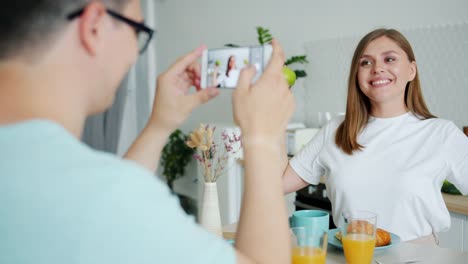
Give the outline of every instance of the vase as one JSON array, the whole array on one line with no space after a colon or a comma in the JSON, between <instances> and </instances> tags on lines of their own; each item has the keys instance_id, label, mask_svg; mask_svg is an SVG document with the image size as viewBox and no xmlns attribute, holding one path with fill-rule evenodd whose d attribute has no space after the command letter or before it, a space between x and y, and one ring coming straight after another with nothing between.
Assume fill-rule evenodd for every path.
<instances>
[{"instance_id":1,"label":"vase","mask_svg":"<svg viewBox=\"0 0 468 264\"><path fill-rule=\"evenodd\" d=\"M219 205L218 197L217 186L216 182L205 182L202 196L201 205L201 214L199 217L200 221L200 225L209 231L217 235L222 236L222 232L220 212Z\"/></svg>"}]
</instances>

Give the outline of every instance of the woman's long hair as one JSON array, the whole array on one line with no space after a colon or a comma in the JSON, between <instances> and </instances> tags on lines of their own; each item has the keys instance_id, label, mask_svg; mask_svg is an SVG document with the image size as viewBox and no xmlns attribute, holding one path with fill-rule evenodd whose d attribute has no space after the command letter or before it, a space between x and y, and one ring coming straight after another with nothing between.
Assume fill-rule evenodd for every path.
<instances>
[{"instance_id":1,"label":"woman's long hair","mask_svg":"<svg viewBox=\"0 0 468 264\"><path fill-rule=\"evenodd\" d=\"M226 76L229 77L229 73L231 69L235 67L235 64L234 67L231 67L230 64L232 59L235 59L235 57L236 56L232 55L228 58L226 70Z\"/></svg>"},{"instance_id":2,"label":"woman's long hair","mask_svg":"<svg viewBox=\"0 0 468 264\"><path fill-rule=\"evenodd\" d=\"M367 124L370 115L371 105L369 98L360 90L357 75L359 68L359 63L365 49L371 41L384 36L392 40L401 48L406 52L409 62L416 61L415 56L411 46L407 39L399 32L393 29L385 29L384 28L374 30L363 37L357 46L352 59L348 82L348 93L345 120L341 123L336 132L335 143L340 148L346 153L350 155L355 151L365 148L356 141L359 134ZM406 84L405 97L405 103L408 109L420 119L434 118L435 116L430 113L424 101L417 70L414 79Z\"/></svg>"}]
</instances>

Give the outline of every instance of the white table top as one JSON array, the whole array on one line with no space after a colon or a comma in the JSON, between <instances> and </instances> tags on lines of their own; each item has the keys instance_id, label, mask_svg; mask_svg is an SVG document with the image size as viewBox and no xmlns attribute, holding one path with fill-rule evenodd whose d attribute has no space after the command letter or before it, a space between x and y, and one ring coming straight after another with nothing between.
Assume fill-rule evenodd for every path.
<instances>
[{"instance_id":1,"label":"white table top","mask_svg":"<svg viewBox=\"0 0 468 264\"><path fill-rule=\"evenodd\" d=\"M399 243L399 244L389 248L375 251L373 259L378 261L382 264L403 263L406 261L419 261L414 263L435 264L468 264L468 253L459 251L432 246L419 245L403 242ZM343 251L332 246L329 246L327 253L327 264L345 264L346 262L343 253Z\"/></svg>"},{"instance_id":2,"label":"white table top","mask_svg":"<svg viewBox=\"0 0 468 264\"><path fill-rule=\"evenodd\" d=\"M452 249L440 248L441 247L414 244L405 242L401 242L398 244L389 248L375 251L374 255L374 259L378 261L382 264L390 264L403 263L406 261L413 261L418 260L414 263L429 264L468 264L468 252L457 251ZM345 258L342 249L339 249L331 245L328 245L326 264L346 264ZM237 224L235 223L230 225L225 226L223 230L228 236L232 236L235 232Z\"/></svg>"}]
</instances>

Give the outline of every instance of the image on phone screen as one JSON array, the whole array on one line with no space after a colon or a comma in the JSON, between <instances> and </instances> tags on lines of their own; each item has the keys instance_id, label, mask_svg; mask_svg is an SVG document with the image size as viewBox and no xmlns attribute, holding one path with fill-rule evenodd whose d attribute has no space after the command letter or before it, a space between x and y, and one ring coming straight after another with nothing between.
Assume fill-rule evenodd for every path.
<instances>
[{"instance_id":1,"label":"image on phone screen","mask_svg":"<svg viewBox=\"0 0 468 264\"><path fill-rule=\"evenodd\" d=\"M259 78L264 69L265 63L271 54L271 46L254 46L252 47L222 48L205 50L202 59L202 84L202 88L211 87L234 89L237 84L241 70L245 67L251 64L256 67L256 76L254 77L254 81Z\"/></svg>"}]
</instances>

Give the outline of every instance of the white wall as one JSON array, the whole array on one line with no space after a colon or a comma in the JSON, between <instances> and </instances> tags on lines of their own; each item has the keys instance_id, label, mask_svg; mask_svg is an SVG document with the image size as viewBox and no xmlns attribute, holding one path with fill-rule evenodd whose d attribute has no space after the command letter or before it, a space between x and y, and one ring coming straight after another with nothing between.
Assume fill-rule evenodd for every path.
<instances>
[{"instance_id":1,"label":"white wall","mask_svg":"<svg viewBox=\"0 0 468 264\"><path fill-rule=\"evenodd\" d=\"M428 25L454 23L468 21L468 1L460 0L402 0L386 1L364 0L345 1L331 0L326 1L296 0L283 1L273 0L238 0L234 1L216 0L159 0L157 4L157 19L158 31L156 42L158 58L157 62L159 70L165 70L177 57L204 43L210 47L220 47L227 43L250 44L257 44L255 26L263 26L269 28L273 34L283 45L287 56L305 53L304 44L311 41L348 36L362 35L377 27L412 28ZM230 91L223 91L220 97L201 108L197 109L183 128L187 130L193 128L200 122L231 122ZM304 121L304 81L300 81L294 88L298 106L293 121Z\"/></svg>"},{"instance_id":2,"label":"white wall","mask_svg":"<svg viewBox=\"0 0 468 264\"><path fill-rule=\"evenodd\" d=\"M233 1L217 0L160 0L156 2L158 32L156 37L157 63L159 71L166 69L176 58L201 44L205 44L209 47L220 47L227 43L246 45L257 44L256 26L262 26L270 29L274 36L282 43L287 56L306 53L305 44L313 41L351 36L360 36L377 27L390 27L400 29L418 28L429 25L458 23L468 20L468 1L460 0L399 0L389 1L361 0L347 1L329 0L325 1L299 0L280 1L276 0L237 0ZM194 111L193 115L182 127L184 131L192 130L201 122L220 122L224 123L232 121L231 98L231 91L223 90L219 98ZM292 121L306 122L305 104L313 104L315 100L306 97L306 89L315 89L311 87L305 87L305 80L300 80L293 89L297 102L297 108ZM442 88L440 98L444 98ZM333 101L329 104L337 105Z\"/></svg>"},{"instance_id":3,"label":"white wall","mask_svg":"<svg viewBox=\"0 0 468 264\"><path fill-rule=\"evenodd\" d=\"M401 29L402 33L406 36L412 45L415 54L423 93L427 104L432 114L442 118L450 120L460 127L468 125L468 112L463 110L466 106L468 101L468 78L467 74L468 64L468 22L455 24L435 25L409 29ZM305 92L305 97L309 102L304 109L306 126L318 126L318 117L317 113L321 111L344 112L347 92L347 81L349 73L349 66L355 47L362 36L355 36L309 42L306 46L308 56L314 59L306 66L311 78L306 79L305 86L309 87Z\"/></svg>"}]
</instances>

